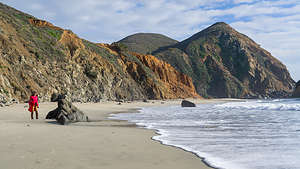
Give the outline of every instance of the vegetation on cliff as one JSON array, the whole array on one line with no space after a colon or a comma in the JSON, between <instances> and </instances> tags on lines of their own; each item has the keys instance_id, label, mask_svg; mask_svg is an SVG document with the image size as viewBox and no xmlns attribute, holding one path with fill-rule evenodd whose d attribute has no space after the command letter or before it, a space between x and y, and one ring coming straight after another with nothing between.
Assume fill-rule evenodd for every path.
<instances>
[{"instance_id":1,"label":"vegetation on cliff","mask_svg":"<svg viewBox=\"0 0 300 169\"><path fill-rule=\"evenodd\" d=\"M162 61L153 65L160 66L154 69L148 65L141 58L148 57L147 62L155 63L159 61L153 56L147 56L136 54L130 52L120 44L107 45L103 44L96 44L80 38L70 30L65 30L47 22L26 14L0 3L0 102L4 102L14 98L22 101L26 101L33 90L38 92L41 100L49 100L52 93L65 93L74 101L85 101L115 100L156 99L164 99L186 97L198 97L192 84L192 80ZM165 80L166 75L172 77L171 73L176 73L176 79L172 80Z\"/></svg>"},{"instance_id":2,"label":"vegetation on cliff","mask_svg":"<svg viewBox=\"0 0 300 169\"><path fill-rule=\"evenodd\" d=\"M157 50L161 48L162 47L173 45L179 42L166 36L160 34L150 33L137 33L124 38L118 42L124 44L128 49L129 50L137 53L146 54L151 54L152 52Z\"/></svg>"},{"instance_id":3,"label":"vegetation on cliff","mask_svg":"<svg viewBox=\"0 0 300 169\"><path fill-rule=\"evenodd\" d=\"M236 31L224 22L215 24L185 40L174 45L158 49L157 51L152 52L152 54L174 66L178 70L192 77L196 89L199 94L206 97L224 97L247 98L270 97L286 97L292 93L294 82L285 66L268 52L261 47L248 37Z\"/></svg>"},{"instance_id":4,"label":"vegetation on cliff","mask_svg":"<svg viewBox=\"0 0 300 169\"><path fill-rule=\"evenodd\" d=\"M80 38L70 30L60 28L46 21L41 20L0 3L0 103L14 98L22 101L26 100L33 90L37 91L40 95L41 100L49 100L52 93L66 93L73 101L77 101L124 100L147 99L164 99L194 97L223 97L246 98L271 97L285 97L291 94L295 83L284 65L265 50L248 37L236 31L225 23L217 23L185 40L180 42L159 34L141 33L129 36L114 44L93 43Z\"/></svg>"}]
</instances>

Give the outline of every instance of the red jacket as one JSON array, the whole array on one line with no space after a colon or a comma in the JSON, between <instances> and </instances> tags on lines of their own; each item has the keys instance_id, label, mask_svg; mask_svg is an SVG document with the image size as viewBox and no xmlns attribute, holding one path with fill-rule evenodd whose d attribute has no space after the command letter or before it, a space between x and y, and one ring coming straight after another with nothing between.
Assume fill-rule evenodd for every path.
<instances>
[{"instance_id":1,"label":"red jacket","mask_svg":"<svg viewBox=\"0 0 300 169\"><path fill-rule=\"evenodd\" d=\"M30 96L29 105L29 109L28 109L31 113L33 109L33 106L37 106L38 107L39 106L38 101L38 96Z\"/></svg>"}]
</instances>

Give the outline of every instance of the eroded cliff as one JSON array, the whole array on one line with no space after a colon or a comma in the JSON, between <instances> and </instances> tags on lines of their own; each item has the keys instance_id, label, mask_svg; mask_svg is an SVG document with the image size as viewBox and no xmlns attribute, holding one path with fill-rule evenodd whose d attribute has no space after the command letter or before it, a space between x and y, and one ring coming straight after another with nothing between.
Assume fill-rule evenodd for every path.
<instances>
[{"instance_id":1,"label":"eroded cliff","mask_svg":"<svg viewBox=\"0 0 300 169\"><path fill-rule=\"evenodd\" d=\"M96 44L80 38L70 30L66 30L59 28L48 22L37 19L0 3L0 102L4 103L13 99L23 101L27 100L32 91L38 91L41 101L47 101L53 92L62 93L66 93L71 100L85 102L89 101L114 100L158 99L194 97L198 97L188 77L175 71L170 65L161 63L153 56L149 57L144 63L141 58L146 56L132 53L114 45ZM149 61L156 63L151 68L146 65ZM172 73L178 75L176 82ZM172 80L166 79L170 76Z\"/></svg>"},{"instance_id":2,"label":"eroded cliff","mask_svg":"<svg viewBox=\"0 0 300 169\"><path fill-rule=\"evenodd\" d=\"M172 46L166 47L153 52L155 56L169 63L177 69L193 78L193 82L198 93L203 96L210 97L223 97L246 98L261 98L270 97L274 98L283 97L287 97L293 92L294 82L285 66L278 60L248 37L238 32L224 22L217 23L187 39Z\"/></svg>"}]
</instances>

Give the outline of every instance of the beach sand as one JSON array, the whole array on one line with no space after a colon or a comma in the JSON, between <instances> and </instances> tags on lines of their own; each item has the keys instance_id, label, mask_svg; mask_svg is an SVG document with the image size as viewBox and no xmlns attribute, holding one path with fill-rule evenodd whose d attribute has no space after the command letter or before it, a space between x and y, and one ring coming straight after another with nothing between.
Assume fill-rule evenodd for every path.
<instances>
[{"instance_id":1,"label":"beach sand","mask_svg":"<svg viewBox=\"0 0 300 169\"><path fill-rule=\"evenodd\" d=\"M55 121L44 119L47 113L57 107L57 103L40 103L40 120L30 120L30 114L27 110L27 104L18 104L7 107L0 108L0 168L5 169L106 169L198 169L205 169L210 168L203 163L196 155L174 147L163 145L158 142L150 138L155 135L155 131L139 128L125 121L111 120L107 118L109 114L121 112L134 112L136 108L151 106L163 106L173 104L180 104L180 101L151 101L148 103L141 102L125 103L119 105L115 102L95 103L75 103L76 106L88 115L91 120L96 120L93 122L83 122L70 124L65 126L57 124ZM198 102L204 102L203 100Z\"/></svg>"}]
</instances>

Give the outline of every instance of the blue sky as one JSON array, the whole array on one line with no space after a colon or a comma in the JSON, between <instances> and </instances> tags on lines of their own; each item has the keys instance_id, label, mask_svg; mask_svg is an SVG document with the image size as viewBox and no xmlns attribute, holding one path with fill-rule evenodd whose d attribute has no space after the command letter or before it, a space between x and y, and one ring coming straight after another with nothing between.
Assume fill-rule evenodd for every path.
<instances>
[{"instance_id":1,"label":"blue sky","mask_svg":"<svg viewBox=\"0 0 300 169\"><path fill-rule=\"evenodd\" d=\"M13 7L37 17L51 22L55 25L66 29L70 29L81 37L94 42L99 42L110 43L121 39L129 35L140 32L150 32L163 34L180 41L200 31L206 27L218 21L224 21L240 32L250 37L286 65L295 81L300 80L300 60L296 59L300 56L300 0L109 0L26 0L22 1L18 0L0 0L2 2Z\"/></svg>"}]
</instances>

